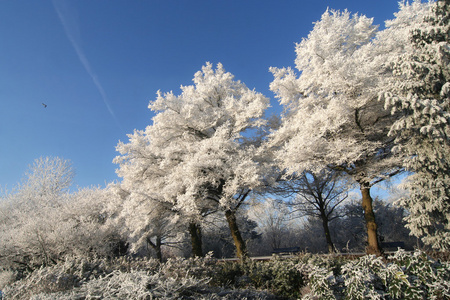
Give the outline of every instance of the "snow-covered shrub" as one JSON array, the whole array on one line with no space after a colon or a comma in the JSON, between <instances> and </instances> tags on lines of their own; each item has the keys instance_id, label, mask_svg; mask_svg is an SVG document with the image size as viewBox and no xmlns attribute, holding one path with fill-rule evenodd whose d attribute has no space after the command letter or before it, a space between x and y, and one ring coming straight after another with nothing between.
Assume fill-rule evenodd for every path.
<instances>
[{"instance_id":1,"label":"snow-covered shrub","mask_svg":"<svg viewBox=\"0 0 450 300\"><path fill-rule=\"evenodd\" d=\"M285 259L275 258L269 261L221 262L208 256L206 258L172 259L163 264L155 259L141 259L121 258L108 260L79 258L68 260L52 266L40 268L27 277L4 288L4 299L38 299L43 300L58 299L196 299L360 299L450 299L450 263L434 260L421 251L410 253L400 250L388 259L374 256L364 256L357 259L306 254L293 259Z\"/></svg>"},{"instance_id":2,"label":"snow-covered shrub","mask_svg":"<svg viewBox=\"0 0 450 300\"><path fill-rule=\"evenodd\" d=\"M402 278L409 280L407 281L403 280L405 291L405 297L415 292L416 289L420 289L425 297L429 299L446 299L450 298L450 262L441 262L434 260L421 251L417 251L412 254L409 254L402 250L398 250L391 258L398 267L396 275L398 278L400 274ZM410 296L408 299L412 299Z\"/></svg>"},{"instance_id":3,"label":"snow-covered shrub","mask_svg":"<svg viewBox=\"0 0 450 300\"><path fill-rule=\"evenodd\" d=\"M450 295L450 263L436 261L427 256L424 252L418 251L411 254L399 249L393 256L389 257L387 261L381 257L371 256L364 256L358 259L349 261L337 270L325 266L309 265L309 292L303 299L353 299L448 299Z\"/></svg>"},{"instance_id":4,"label":"snow-covered shrub","mask_svg":"<svg viewBox=\"0 0 450 300\"><path fill-rule=\"evenodd\" d=\"M121 258L112 260L96 259L74 259L49 267L38 269L28 277L15 283L5 289L5 299L63 300L72 299L209 299L277 299L274 295L267 292L255 290L251 287L243 290L224 287L209 284L213 275L220 267L216 260L209 256L205 258L181 259L173 259L165 263L160 263L155 259L129 259Z\"/></svg>"},{"instance_id":5,"label":"snow-covered shrub","mask_svg":"<svg viewBox=\"0 0 450 300\"><path fill-rule=\"evenodd\" d=\"M90 281L80 287L73 290L69 295L65 295L66 299L80 299L80 298L91 299L179 299L183 296L190 295L194 295L197 289L207 283L206 279L197 279L191 276L179 277L166 277L160 273L151 274L150 272L132 270L131 272L124 272L116 270L106 276L96 279Z\"/></svg>"},{"instance_id":6,"label":"snow-covered shrub","mask_svg":"<svg viewBox=\"0 0 450 300\"><path fill-rule=\"evenodd\" d=\"M332 287L337 288L336 277L340 275L342 266L344 263L344 259L338 257L334 257L315 255L307 253L302 256L296 267L303 276L305 281L308 285L302 289L302 295L305 295L304 299L315 299L315 295L320 295L321 299L334 299Z\"/></svg>"},{"instance_id":7,"label":"snow-covered shrub","mask_svg":"<svg viewBox=\"0 0 450 300\"><path fill-rule=\"evenodd\" d=\"M245 277L244 265L239 263L231 262L222 262L218 268L211 282L213 285L220 286L239 286L242 281L238 279Z\"/></svg>"},{"instance_id":8,"label":"snow-covered shrub","mask_svg":"<svg viewBox=\"0 0 450 300\"><path fill-rule=\"evenodd\" d=\"M209 252L205 257L197 257L185 259L183 258L168 259L165 263L161 265L159 272L163 274L167 277L177 277L192 276L198 278L210 278L215 275L217 264L217 260L212 258L213 253Z\"/></svg>"},{"instance_id":9,"label":"snow-covered shrub","mask_svg":"<svg viewBox=\"0 0 450 300\"><path fill-rule=\"evenodd\" d=\"M72 193L69 189L73 171L70 166L70 162L57 158L39 158L31 168L26 179L22 185L17 186L15 190L0 199L0 235L1 239L0 248L0 267L19 271L19 277L43 266L49 266L65 260L66 257L75 256L79 257L114 256L119 254L118 247L122 241L118 226L107 225L106 220L110 217L105 212L105 208L114 196L108 188L85 188Z\"/></svg>"},{"instance_id":10,"label":"snow-covered shrub","mask_svg":"<svg viewBox=\"0 0 450 300\"><path fill-rule=\"evenodd\" d=\"M364 256L355 261L351 261L343 266L342 267L342 277L336 281L343 281L345 288L345 293L356 299L382 299L385 294L382 280L379 276L384 270L385 265L382 258L372 255Z\"/></svg>"},{"instance_id":11,"label":"snow-covered shrub","mask_svg":"<svg viewBox=\"0 0 450 300\"><path fill-rule=\"evenodd\" d=\"M262 288L281 296L286 297L298 297L301 288L304 285L302 275L295 267L297 263L293 260L280 259L276 255L272 260L263 262L254 262L256 261L249 262L246 268L246 275L250 278L253 285L257 288Z\"/></svg>"},{"instance_id":12,"label":"snow-covered shrub","mask_svg":"<svg viewBox=\"0 0 450 300\"><path fill-rule=\"evenodd\" d=\"M26 278L16 282L14 284L7 286L4 290L4 299L30 299L33 295L43 293L47 294L69 290L76 286L80 285L80 278L75 275L65 273L61 268L49 267L42 267L34 271L31 275Z\"/></svg>"},{"instance_id":13,"label":"snow-covered shrub","mask_svg":"<svg viewBox=\"0 0 450 300\"><path fill-rule=\"evenodd\" d=\"M16 280L17 276L17 272L15 272L11 270L1 270L0 268L0 290L4 288L6 286L10 284ZM0 298L1 300L1 296Z\"/></svg>"},{"instance_id":14,"label":"snow-covered shrub","mask_svg":"<svg viewBox=\"0 0 450 300\"><path fill-rule=\"evenodd\" d=\"M320 296L320 298L326 300L331 299L335 299L332 287L336 285L336 279L332 271L322 267L318 267L313 269L309 275L309 293L303 299L315 299L316 296Z\"/></svg>"},{"instance_id":15,"label":"snow-covered shrub","mask_svg":"<svg viewBox=\"0 0 450 300\"><path fill-rule=\"evenodd\" d=\"M297 260L289 260L281 259L275 256L274 258L268 261L247 261L243 263L229 262L224 262L216 265L214 274L212 278L211 284L218 286L226 286L234 288L248 288L267 291L276 295L288 298L299 296L301 289L304 285L304 277L301 271L296 268Z\"/></svg>"},{"instance_id":16,"label":"snow-covered shrub","mask_svg":"<svg viewBox=\"0 0 450 300\"><path fill-rule=\"evenodd\" d=\"M41 268L36 270L27 277L8 286L4 290L7 299L25 299L31 295L43 293L55 293L61 291L67 291L79 286L87 282L107 275L115 271L121 271L126 272L135 269L146 271L155 271L159 269L159 263L155 260L134 260L123 258L119 258L111 260L102 259L76 258L67 258L66 260L55 265Z\"/></svg>"}]
</instances>

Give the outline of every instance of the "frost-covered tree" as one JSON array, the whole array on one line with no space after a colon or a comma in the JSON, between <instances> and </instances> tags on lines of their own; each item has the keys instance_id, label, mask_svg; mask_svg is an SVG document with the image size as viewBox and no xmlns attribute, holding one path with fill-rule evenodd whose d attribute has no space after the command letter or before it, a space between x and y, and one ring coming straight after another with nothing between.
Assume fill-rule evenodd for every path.
<instances>
[{"instance_id":1,"label":"frost-covered tree","mask_svg":"<svg viewBox=\"0 0 450 300\"><path fill-rule=\"evenodd\" d=\"M26 172L25 177L24 185L21 189L21 193L32 192L39 196L43 196L59 195L67 191L70 186L72 185L75 172L70 161L57 157L41 157L36 159Z\"/></svg>"},{"instance_id":2,"label":"frost-covered tree","mask_svg":"<svg viewBox=\"0 0 450 300\"><path fill-rule=\"evenodd\" d=\"M114 227L105 226L105 220L108 216L104 214L105 203L111 198L106 190L98 189L84 189L74 193L69 193L73 171L70 161L56 157L54 158L41 158L37 159L26 174L24 182L0 201L0 263L2 267L31 270L39 266L52 264L69 256L85 257L91 255L111 255L120 239Z\"/></svg>"},{"instance_id":3,"label":"frost-covered tree","mask_svg":"<svg viewBox=\"0 0 450 300\"><path fill-rule=\"evenodd\" d=\"M411 195L399 202L410 212L406 219L409 227L414 235L423 237L423 241L437 249L450 250L450 130L450 69L449 65L450 61L450 4L448 0L427 3L415 2L402 4L399 12L394 20L387 22L387 28L380 38L381 42L391 47L390 55L386 56L386 68L388 75L382 87L381 99L385 101L386 107L401 116L391 127L390 135L396 138L397 146L395 150L403 157L406 168L414 173L406 185Z\"/></svg>"},{"instance_id":4,"label":"frost-covered tree","mask_svg":"<svg viewBox=\"0 0 450 300\"><path fill-rule=\"evenodd\" d=\"M349 12L327 10L322 16L308 36L295 46L297 55L295 62L300 75L290 68L270 68L275 78L270 87L285 109L280 129L273 134L271 143L276 149L275 155L280 166L289 173L301 174L305 170L316 172L326 168L347 172L359 185L362 196L362 203L365 213L368 241L367 253L380 253L375 216L373 210L370 189L374 184L399 171L399 161L392 156L393 138L387 135L394 118L378 99L378 94L376 89L380 74L372 41L378 29L372 24L373 20L356 14L352 16Z\"/></svg>"},{"instance_id":5,"label":"frost-covered tree","mask_svg":"<svg viewBox=\"0 0 450 300\"><path fill-rule=\"evenodd\" d=\"M292 224L291 213L286 203L272 198L267 198L260 201L253 199L254 202L248 212L249 217L258 224L257 230L263 235L263 242L270 246L270 252L277 248L285 247L289 246L290 241L289 238Z\"/></svg>"},{"instance_id":6,"label":"frost-covered tree","mask_svg":"<svg viewBox=\"0 0 450 300\"><path fill-rule=\"evenodd\" d=\"M162 254L163 246L172 247L176 247L183 239L186 226L186 222L174 211L173 211L168 203L152 198L153 194L144 193L134 190L130 193L124 189L125 183L117 184L111 186L115 196L108 206L108 210L111 215L111 224L120 228L123 236L127 236L131 252L136 253L148 252L146 248L150 247L158 260L162 261L163 257Z\"/></svg>"},{"instance_id":7,"label":"frost-covered tree","mask_svg":"<svg viewBox=\"0 0 450 300\"><path fill-rule=\"evenodd\" d=\"M237 250L237 255L241 257L246 255L245 245L236 222L236 212L254 188L261 184L262 165L257 162L257 149L249 143L244 143L244 134L249 130L257 127L263 123L261 118L269 103L266 97L249 89L243 83L234 80L233 75L225 71L220 63L215 71L209 62L193 77L194 85L181 86L181 93L178 97L171 92L164 94L158 92L157 99L149 104L149 108L156 113L152 124L142 131L135 131L130 137L130 144L120 143L117 148L121 155L114 160L120 165L118 174L137 188L145 189L147 193L156 194L157 198L172 204L173 208L192 220L191 224L201 224L201 216L212 210L220 210L224 212Z\"/></svg>"},{"instance_id":8,"label":"frost-covered tree","mask_svg":"<svg viewBox=\"0 0 450 300\"><path fill-rule=\"evenodd\" d=\"M63 241L60 245L66 248L62 253L63 257L72 255L79 258L100 256L107 257L121 256L126 254L128 248L125 237L120 232L121 228L116 224L111 224L109 221L112 216L108 208L110 204L116 202L116 196L110 185L104 188L96 187L89 187L78 189L77 191L66 194L65 201L61 203L60 217L58 221L55 225L59 231L58 233Z\"/></svg>"}]
</instances>

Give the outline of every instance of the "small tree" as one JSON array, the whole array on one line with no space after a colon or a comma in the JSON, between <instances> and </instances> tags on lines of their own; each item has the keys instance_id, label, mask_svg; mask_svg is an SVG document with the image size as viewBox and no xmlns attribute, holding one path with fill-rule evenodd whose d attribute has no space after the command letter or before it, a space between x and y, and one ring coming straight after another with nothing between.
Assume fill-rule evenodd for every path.
<instances>
[{"instance_id":1,"label":"small tree","mask_svg":"<svg viewBox=\"0 0 450 300\"><path fill-rule=\"evenodd\" d=\"M58 158L38 158L26 174L23 184L19 185L14 192L7 195L0 203L0 235L2 243L0 245L0 262L3 267L31 270L40 266L55 263L71 255L82 257L93 255L111 255L119 240L117 232L114 227L107 227L104 222L108 216L104 214L105 204L110 198L107 190L95 189L86 189L73 193L68 191L73 175L73 170L69 161Z\"/></svg>"},{"instance_id":2,"label":"small tree","mask_svg":"<svg viewBox=\"0 0 450 300\"><path fill-rule=\"evenodd\" d=\"M327 171L323 171L317 174L307 171L297 178L289 178L277 188L278 193L287 194L293 196L289 203L293 209L293 213L298 213L300 217L306 216L319 218L322 222L323 229L328 248L329 253L335 252L335 247L332 241L329 225L331 221L342 216L339 212L339 205L347 199L347 186L339 176L339 172Z\"/></svg>"},{"instance_id":3,"label":"small tree","mask_svg":"<svg viewBox=\"0 0 450 300\"><path fill-rule=\"evenodd\" d=\"M147 246L152 248L158 260L162 261L162 246L175 247L183 240L186 223L167 203L153 198L146 193L128 192L124 189L124 183L115 185L111 187L115 191L116 201L110 204L108 210L113 217L110 223L121 228L122 235L127 236L130 244L130 251L137 253Z\"/></svg>"},{"instance_id":4,"label":"small tree","mask_svg":"<svg viewBox=\"0 0 450 300\"><path fill-rule=\"evenodd\" d=\"M258 224L258 231L262 233L265 242L270 246L272 251L276 248L280 248L286 246L290 243L289 237L291 229L290 227L291 219L291 213L286 203L272 198L267 198L260 201L254 200L248 212L249 217Z\"/></svg>"}]
</instances>

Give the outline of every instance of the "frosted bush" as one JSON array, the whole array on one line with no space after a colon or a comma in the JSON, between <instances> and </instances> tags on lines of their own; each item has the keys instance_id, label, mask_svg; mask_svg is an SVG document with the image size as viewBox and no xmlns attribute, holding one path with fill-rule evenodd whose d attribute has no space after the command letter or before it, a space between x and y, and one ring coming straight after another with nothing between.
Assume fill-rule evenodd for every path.
<instances>
[{"instance_id":1,"label":"frosted bush","mask_svg":"<svg viewBox=\"0 0 450 300\"><path fill-rule=\"evenodd\" d=\"M138 271L124 272L116 270L106 276L96 279L90 281L80 287L65 293L47 294L39 294L29 298L34 300L67 299L164 299L179 299L184 293L189 294L189 289L193 289L202 284L202 282L191 277L177 278L166 278L157 273L152 275L148 272Z\"/></svg>"},{"instance_id":2,"label":"frosted bush","mask_svg":"<svg viewBox=\"0 0 450 300\"><path fill-rule=\"evenodd\" d=\"M336 279L333 274L333 272L328 270L325 268L313 268L309 276L310 282L309 281L310 292L302 299L316 299L316 295L320 295L320 299L328 300L329 299L335 299L333 292L332 287L336 285Z\"/></svg>"},{"instance_id":3,"label":"frosted bush","mask_svg":"<svg viewBox=\"0 0 450 300\"><path fill-rule=\"evenodd\" d=\"M81 299L79 298L91 299L177 299L186 294L194 294L196 289L200 286L205 284L208 280L202 280L196 279L190 276L186 276L181 278L175 277L171 277L167 278L161 274L157 273L152 275L148 272L138 271L132 271L128 273L117 271L114 272L104 277L90 281L79 288L73 290L70 295L70 299Z\"/></svg>"},{"instance_id":4,"label":"frosted bush","mask_svg":"<svg viewBox=\"0 0 450 300\"><path fill-rule=\"evenodd\" d=\"M419 251L409 254L402 250L398 250L391 258L395 263L399 269L395 275L408 280L407 283L404 279L405 287L405 296L412 295L407 299L413 299L412 296L418 289L422 290L427 299L441 299L450 298L450 263L436 261L427 256L425 252Z\"/></svg>"},{"instance_id":5,"label":"frosted bush","mask_svg":"<svg viewBox=\"0 0 450 300\"><path fill-rule=\"evenodd\" d=\"M210 256L205 258L179 259L170 259L167 263L161 264L153 259L133 259L97 260L75 259L61 263L55 266L40 269L31 274L28 278L17 282L5 290L5 299L61 300L80 299L206 299L210 300L219 299L276 299L276 297L266 292L252 289L238 290L210 285L211 277L220 267Z\"/></svg>"},{"instance_id":6,"label":"frosted bush","mask_svg":"<svg viewBox=\"0 0 450 300\"><path fill-rule=\"evenodd\" d=\"M64 261L56 265L48 267L43 267L33 272L29 276L6 287L3 292L8 296L4 299L26 299L35 294L54 293L70 290L94 279L106 276L116 270L126 272L135 269L156 272L159 268L159 263L154 259L146 260L120 258L112 260L100 259L74 258L69 258Z\"/></svg>"},{"instance_id":7,"label":"frosted bush","mask_svg":"<svg viewBox=\"0 0 450 300\"><path fill-rule=\"evenodd\" d=\"M304 281L301 273L296 268L296 260L286 260L275 256L269 261L255 262L253 261L244 266L245 275L249 277L250 281L248 285L252 285L257 288L267 290L283 297L289 298L293 297L296 298L299 294L301 289L304 285Z\"/></svg>"},{"instance_id":8,"label":"frosted bush","mask_svg":"<svg viewBox=\"0 0 450 300\"><path fill-rule=\"evenodd\" d=\"M185 259L181 258L168 259L165 263L161 265L159 272L169 277L180 276L182 277L188 275L193 276L199 278L209 278L213 276L217 270L216 269L216 260L212 258L213 253L209 252L205 257L197 257Z\"/></svg>"},{"instance_id":9,"label":"frosted bush","mask_svg":"<svg viewBox=\"0 0 450 300\"><path fill-rule=\"evenodd\" d=\"M357 299L382 299L385 294L381 278L378 275L385 265L381 257L377 257L373 255L368 256L364 256L357 260L345 264L342 268L342 277L346 290L346 294L352 295L352 298Z\"/></svg>"},{"instance_id":10,"label":"frosted bush","mask_svg":"<svg viewBox=\"0 0 450 300\"><path fill-rule=\"evenodd\" d=\"M6 286L14 282L16 278L17 275L16 272L9 270L0 270L0 290L4 288ZM1 300L1 296L0 298Z\"/></svg>"},{"instance_id":11,"label":"frosted bush","mask_svg":"<svg viewBox=\"0 0 450 300\"><path fill-rule=\"evenodd\" d=\"M309 286L310 290L304 299L424 299L448 299L450 295L450 263L435 261L419 250L413 253L408 253L403 250L399 250L386 261L381 257L371 256L364 256L356 260L347 262L337 270L329 267L310 265L303 269L309 269Z\"/></svg>"},{"instance_id":12,"label":"frosted bush","mask_svg":"<svg viewBox=\"0 0 450 300\"><path fill-rule=\"evenodd\" d=\"M160 263L154 259L137 259L123 258L111 260L101 259L72 259L47 268L40 268L27 277L4 288L5 300L14 299L54 300L71 299L248 299L299 299L302 295L304 299L450 299L450 263L434 260L421 251L410 253L400 250L390 257L363 256L357 259L341 258L330 256L305 255L292 259L274 258L270 261L220 262L210 257L185 259L179 258Z\"/></svg>"},{"instance_id":13,"label":"frosted bush","mask_svg":"<svg viewBox=\"0 0 450 300\"><path fill-rule=\"evenodd\" d=\"M6 287L4 290L4 299L15 299L19 300L24 299L30 299L35 294L46 293L54 293L69 290L80 284L80 280L77 276L65 273L61 269L47 268L40 268L32 273L31 275L26 278Z\"/></svg>"}]
</instances>

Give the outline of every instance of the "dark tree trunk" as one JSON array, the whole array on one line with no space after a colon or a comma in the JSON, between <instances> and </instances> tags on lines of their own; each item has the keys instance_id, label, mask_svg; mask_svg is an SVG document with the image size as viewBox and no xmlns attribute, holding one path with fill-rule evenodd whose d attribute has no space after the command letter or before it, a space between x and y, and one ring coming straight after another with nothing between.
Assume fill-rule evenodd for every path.
<instances>
[{"instance_id":1,"label":"dark tree trunk","mask_svg":"<svg viewBox=\"0 0 450 300\"><path fill-rule=\"evenodd\" d=\"M328 217L324 214L326 213L322 212L321 215L322 222L327 244L328 246L328 252L331 253L335 253L335 247L332 241L330 232L328 224L329 222Z\"/></svg>"},{"instance_id":2,"label":"dark tree trunk","mask_svg":"<svg viewBox=\"0 0 450 300\"><path fill-rule=\"evenodd\" d=\"M230 229L233 240L235 244L237 257L243 260L248 257L248 255L245 243L242 237L238 227L235 212L231 210L228 210L224 212Z\"/></svg>"},{"instance_id":3,"label":"dark tree trunk","mask_svg":"<svg viewBox=\"0 0 450 300\"><path fill-rule=\"evenodd\" d=\"M370 186L367 184L360 184L360 188L362 196L362 206L364 210L364 215L366 224L367 234L367 241L368 243L366 251L367 254L374 254L378 256L381 255L381 249L378 240L377 226L373 209L373 200L370 194Z\"/></svg>"},{"instance_id":4,"label":"dark tree trunk","mask_svg":"<svg viewBox=\"0 0 450 300\"><path fill-rule=\"evenodd\" d=\"M157 259L161 262L162 262L162 253L161 248L162 244L162 240L160 236L158 236L156 237L156 241L154 244L149 237L147 240L148 244L153 248L156 254Z\"/></svg>"},{"instance_id":5,"label":"dark tree trunk","mask_svg":"<svg viewBox=\"0 0 450 300\"><path fill-rule=\"evenodd\" d=\"M192 221L189 225L189 231L191 238L192 252L192 256L195 257L203 257L202 244L201 228L200 224L193 222Z\"/></svg>"}]
</instances>

